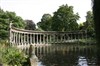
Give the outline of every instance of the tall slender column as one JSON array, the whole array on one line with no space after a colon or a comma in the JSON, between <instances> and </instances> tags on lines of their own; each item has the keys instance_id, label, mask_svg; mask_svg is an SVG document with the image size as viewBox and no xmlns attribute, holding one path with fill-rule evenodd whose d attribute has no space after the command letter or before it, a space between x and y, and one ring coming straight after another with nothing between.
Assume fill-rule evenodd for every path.
<instances>
[{"instance_id":1,"label":"tall slender column","mask_svg":"<svg viewBox=\"0 0 100 66\"><path fill-rule=\"evenodd\" d=\"M52 40L51 37L52 39L51 35L52 36L50 33L50 44Z\"/></svg>"},{"instance_id":2,"label":"tall slender column","mask_svg":"<svg viewBox=\"0 0 100 66\"><path fill-rule=\"evenodd\" d=\"M53 36L53 41L55 44L55 33Z\"/></svg>"},{"instance_id":3,"label":"tall slender column","mask_svg":"<svg viewBox=\"0 0 100 66\"><path fill-rule=\"evenodd\" d=\"M30 44L32 44L32 34L30 34Z\"/></svg>"},{"instance_id":4,"label":"tall slender column","mask_svg":"<svg viewBox=\"0 0 100 66\"><path fill-rule=\"evenodd\" d=\"M64 43L66 40L66 32L64 35Z\"/></svg>"},{"instance_id":5,"label":"tall slender column","mask_svg":"<svg viewBox=\"0 0 100 66\"><path fill-rule=\"evenodd\" d=\"M72 35L70 32L70 39L69 40L73 39L72 38L71 34Z\"/></svg>"},{"instance_id":6,"label":"tall slender column","mask_svg":"<svg viewBox=\"0 0 100 66\"><path fill-rule=\"evenodd\" d=\"M18 40L17 36L17 32L16 35L16 46L18 43L17 38Z\"/></svg>"},{"instance_id":7,"label":"tall slender column","mask_svg":"<svg viewBox=\"0 0 100 66\"><path fill-rule=\"evenodd\" d=\"M36 34L37 36L37 42L36 42L38 45L38 34Z\"/></svg>"},{"instance_id":8,"label":"tall slender column","mask_svg":"<svg viewBox=\"0 0 100 66\"><path fill-rule=\"evenodd\" d=\"M45 45L45 33L43 36L43 42Z\"/></svg>"},{"instance_id":9,"label":"tall slender column","mask_svg":"<svg viewBox=\"0 0 100 66\"><path fill-rule=\"evenodd\" d=\"M78 31L78 39L79 41L80 34Z\"/></svg>"},{"instance_id":10,"label":"tall slender column","mask_svg":"<svg viewBox=\"0 0 100 66\"><path fill-rule=\"evenodd\" d=\"M63 42L63 34L61 34L61 42Z\"/></svg>"},{"instance_id":11,"label":"tall slender column","mask_svg":"<svg viewBox=\"0 0 100 66\"><path fill-rule=\"evenodd\" d=\"M26 41L25 32L23 38L24 36L24 44L23 45L27 44L26 43Z\"/></svg>"},{"instance_id":12,"label":"tall slender column","mask_svg":"<svg viewBox=\"0 0 100 66\"><path fill-rule=\"evenodd\" d=\"M16 32L15 34L15 45L16 43Z\"/></svg>"},{"instance_id":13,"label":"tall slender column","mask_svg":"<svg viewBox=\"0 0 100 66\"><path fill-rule=\"evenodd\" d=\"M41 38L41 33L40 35L40 40L39 44L43 44L41 42L42 39Z\"/></svg>"},{"instance_id":14,"label":"tall slender column","mask_svg":"<svg viewBox=\"0 0 100 66\"><path fill-rule=\"evenodd\" d=\"M29 42L29 37L28 39L29 34L25 34L27 35L27 45Z\"/></svg>"},{"instance_id":15,"label":"tall slender column","mask_svg":"<svg viewBox=\"0 0 100 66\"><path fill-rule=\"evenodd\" d=\"M46 44L48 44L48 34L45 36L47 36L46 40L47 38Z\"/></svg>"},{"instance_id":16,"label":"tall slender column","mask_svg":"<svg viewBox=\"0 0 100 66\"><path fill-rule=\"evenodd\" d=\"M18 33L18 38L19 36L18 41L18 45L20 45L20 33Z\"/></svg>"},{"instance_id":17,"label":"tall slender column","mask_svg":"<svg viewBox=\"0 0 100 66\"><path fill-rule=\"evenodd\" d=\"M15 33L13 33L13 42L15 45Z\"/></svg>"},{"instance_id":18,"label":"tall slender column","mask_svg":"<svg viewBox=\"0 0 100 66\"><path fill-rule=\"evenodd\" d=\"M75 39L73 40L76 40L76 33L74 33L74 37Z\"/></svg>"},{"instance_id":19,"label":"tall slender column","mask_svg":"<svg viewBox=\"0 0 100 66\"><path fill-rule=\"evenodd\" d=\"M23 34L21 32L21 43L23 46Z\"/></svg>"},{"instance_id":20,"label":"tall slender column","mask_svg":"<svg viewBox=\"0 0 100 66\"><path fill-rule=\"evenodd\" d=\"M20 45L22 45L22 34L20 32Z\"/></svg>"},{"instance_id":21,"label":"tall slender column","mask_svg":"<svg viewBox=\"0 0 100 66\"><path fill-rule=\"evenodd\" d=\"M35 45L35 34L33 34L33 41Z\"/></svg>"}]
</instances>

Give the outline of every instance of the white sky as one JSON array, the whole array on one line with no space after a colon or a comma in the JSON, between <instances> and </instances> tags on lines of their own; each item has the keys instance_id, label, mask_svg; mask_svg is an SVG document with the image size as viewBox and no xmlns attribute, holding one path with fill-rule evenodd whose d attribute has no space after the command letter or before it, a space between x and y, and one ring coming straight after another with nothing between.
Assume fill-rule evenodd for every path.
<instances>
[{"instance_id":1,"label":"white sky","mask_svg":"<svg viewBox=\"0 0 100 66\"><path fill-rule=\"evenodd\" d=\"M70 6L74 6L74 11L75 13L78 12L81 18L80 18L79 22L84 22L85 20L86 12L90 10L91 10L91 0L0 0L0 6L3 10L7 11L6 10L15 12L17 15L18 16L20 16L24 19L28 19L32 20L36 23L40 21L42 17L43 14L48 13L52 15L53 15L53 11L54 13L59 7L60 6L64 4L68 4Z\"/></svg>"}]
</instances>

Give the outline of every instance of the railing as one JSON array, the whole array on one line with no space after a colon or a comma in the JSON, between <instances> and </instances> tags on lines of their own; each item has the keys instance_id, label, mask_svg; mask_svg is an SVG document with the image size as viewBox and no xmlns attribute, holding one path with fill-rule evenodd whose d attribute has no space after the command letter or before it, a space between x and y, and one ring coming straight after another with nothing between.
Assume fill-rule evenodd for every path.
<instances>
[{"instance_id":1,"label":"railing","mask_svg":"<svg viewBox=\"0 0 100 66\"><path fill-rule=\"evenodd\" d=\"M87 34L86 31L79 31L65 32L50 31L41 31L43 32L39 31L35 31L29 30L20 29L12 27L10 27L10 44L13 45L31 45L29 44L37 45L44 45L56 43L64 43L78 41L80 39L86 39L87 38Z\"/></svg>"}]
</instances>

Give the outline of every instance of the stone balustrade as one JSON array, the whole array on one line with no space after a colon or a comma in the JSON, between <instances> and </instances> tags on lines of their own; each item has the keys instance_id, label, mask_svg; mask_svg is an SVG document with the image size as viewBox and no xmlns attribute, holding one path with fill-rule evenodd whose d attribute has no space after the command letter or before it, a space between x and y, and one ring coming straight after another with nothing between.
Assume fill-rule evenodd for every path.
<instances>
[{"instance_id":1,"label":"stone balustrade","mask_svg":"<svg viewBox=\"0 0 100 66\"><path fill-rule=\"evenodd\" d=\"M13 45L27 45L34 44L32 45L45 44L60 43L72 42L73 41L80 39L86 39L87 37L87 35L85 31L78 31L68 32L64 32L50 31L34 31L21 29L15 28L10 28L10 44Z\"/></svg>"}]
</instances>

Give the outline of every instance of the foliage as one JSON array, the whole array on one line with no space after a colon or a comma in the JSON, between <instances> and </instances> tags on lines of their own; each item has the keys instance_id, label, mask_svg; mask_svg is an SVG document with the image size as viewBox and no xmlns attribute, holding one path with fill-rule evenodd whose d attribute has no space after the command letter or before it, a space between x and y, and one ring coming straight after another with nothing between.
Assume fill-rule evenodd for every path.
<instances>
[{"instance_id":1,"label":"foliage","mask_svg":"<svg viewBox=\"0 0 100 66\"><path fill-rule=\"evenodd\" d=\"M37 23L38 27L46 31L50 31L51 29L52 17L50 14L44 14L41 19L41 21Z\"/></svg>"},{"instance_id":2,"label":"foliage","mask_svg":"<svg viewBox=\"0 0 100 66\"><path fill-rule=\"evenodd\" d=\"M16 66L14 65L21 66L25 61L26 63L26 59L23 53L14 47L8 47L2 46L2 48L0 48L0 63L7 64L7 65ZM1 43L0 45L1 47Z\"/></svg>"},{"instance_id":3,"label":"foliage","mask_svg":"<svg viewBox=\"0 0 100 66\"><path fill-rule=\"evenodd\" d=\"M66 31L77 30L78 29L78 25L77 21L79 18L79 17L78 13L74 14L73 9L73 7L72 6L68 6L67 4L65 5L60 6L60 8L55 12L54 13L53 17L49 14L44 14L42 17L41 21L37 24L39 28L40 28L46 31Z\"/></svg>"},{"instance_id":4,"label":"foliage","mask_svg":"<svg viewBox=\"0 0 100 66\"><path fill-rule=\"evenodd\" d=\"M16 16L16 13L7 11L2 11L4 10L0 9L0 39L7 39L7 38L9 34L9 25L12 21L13 25L13 27L22 28L24 28L25 24L22 18L18 16Z\"/></svg>"},{"instance_id":5,"label":"foliage","mask_svg":"<svg viewBox=\"0 0 100 66\"><path fill-rule=\"evenodd\" d=\"M60 8L56 11L58 12L54 12L54 15L52 19L53 20L52 25L52 30L55 31L66 31L77 30L78 29L78 25L77 21L79 18L78 12L77 14L74 14L73 10L73 6L68 6L67 4L65 5L60 6Z\"/></svg>"},{"instance_id":6,"label":"foliage","mask_svg":"<svg viewBox=\"0 0 100 66\"><path fill-rule=\"evenodd\" d=\"M35 23L31 20L25 20L26 24L26 25L25 29L30 30L35 30L36 28L36 27Z\"/></svg>"},{"instance_id":7,"label":"foliage","mask_svg":"<svg viewBox=\"0 0 100 66\"><path fill-rule=\"evenodd\" d=\"M93 15L92 11L88 11L86 17L86 22L84 22L84 27L86 31L87 29L88 34L90 37L94 37L95 35L94 31L95 32L94 28L94 24Z\"/></svg>"}]
</instances>

